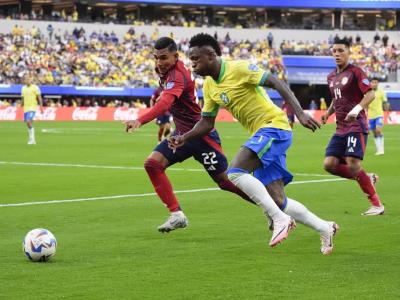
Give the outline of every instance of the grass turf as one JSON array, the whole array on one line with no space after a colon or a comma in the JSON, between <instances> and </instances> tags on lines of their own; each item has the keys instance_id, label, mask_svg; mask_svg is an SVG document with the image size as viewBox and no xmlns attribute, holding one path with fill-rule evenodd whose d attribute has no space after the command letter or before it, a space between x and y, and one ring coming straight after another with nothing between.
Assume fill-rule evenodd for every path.
<instances>
[{"instance_id":1,"label":"grass turf","mask_svg":"<svg viewBox=\"0 0 400 300\"><path fill-rule=\"evenodd\" d=\"M156 196L138 197L0 208L0 299L273 299L277 298L322 299L398 299L400 294L400 227L398 193L399 150L400 145L399 126L385 126L386 155L374 157L374 144L371 137L363 165L367 171L377 172L380 176L378 191L387 209L386 215L378 217L361 217L360 213L368 207L368 203L355 181L314 182L323 179L330 179L322 168L325 147L334 129L330 124L314 134L296 124L294 135L294 142L288 154L288 168L296 174L295 181L314 181L309 183L289 185L286 190L289 196L302 202L311 210L322 217L340 223L341 231L335 239L335 250L331 256L324 257L319 252L319 235L299 224L288 240L273 250L268 247L270 234L266 229L266 222L260 209L246 203L235 195L221 191L208 191L177 194L190 222L189 228L162 235L155 230L169 215ZM22 123L2 122L0 128L0 204L58 200L152 193L153 189L142 167L144 160L154 147L156 139L156 125L148 125L132 135L125 134L121 123L79 122L35 122L38 145L27 146L27 130ZM30 230L38 227L46 228L54 233L58 241L57 255L48 263L30 263L21 251L22 238ZM204 171L169 170L168 174L176 191L216 187ZM230 161L247 136L239 125L232 123L218 123L217 127L222 138L224 150ZM111 169L68 166L72 164L135 167L139 169ZM202 169L200 165L192 159L174 168ZM5 162L43 163L66 164L61 166L10 164Z\"/></svg>"}]
</instances>

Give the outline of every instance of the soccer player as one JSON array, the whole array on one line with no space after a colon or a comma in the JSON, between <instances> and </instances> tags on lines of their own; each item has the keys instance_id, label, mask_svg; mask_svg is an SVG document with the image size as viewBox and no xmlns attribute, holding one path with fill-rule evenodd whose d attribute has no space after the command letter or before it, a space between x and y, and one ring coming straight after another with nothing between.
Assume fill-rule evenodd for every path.
<instances>
[{"instance_id":1,"label":"soccer player","mask_svg":"<svg viewBox=\"0 0 400 300\"><path fill-rule=\"evenodd\" d=\"M384 213L384 208L374 187L377 178L375 174L367 174L361 165L365 150L368 134L368 127L367 118L365 110L374 99L375 94L368 79L364 73L360 68L349 63L350 50L348 41L344 39L338 39L334 44L331 50L336 62L336 69L329 74L327 78L330 93L333 99L326 113L320 118L324 125L331 114L336 113L336 132L331 139L326 149L324 164L325 170L334 175L350 179L355 179L358 183L362 190L368 197L371 207L365 212L361 214L367 216L376 215L380 215Z\"/></svg>"},{"instance_id":2,"label":"soccer player","mask_svg":"<svg viewBox=\"0 0 400 300\"><path fill-rule=\"evenodd\" d=\"M167 232L188 226L188 220L183 212L173 191L171 183L165 173L165 169L174 164L192 157L203 165L209 175L218 185L221 189L235 193L248 201L254 203L244 193L228 180L226 173L227 165L227 160L222 150L219 136L216 130L212 129L208 134L193 140L177 151L170 150L167 140L161 141L146 160L144 166L157 194L170 211L170 216L166 222L157 228L161 232ZM191 73L178 58L177 46L173 39L166 37L156 40L154 56L156 63L156 70L160 77L160 84L162 91L160 98L150 111L136 120L125 122L127 131L131 132L154 119L167 110L171 111L176 128L177 133L182 134L190 130L201 117L201 109L197 102L195 94L195 83L192 78Z\"/></svg>"},{"instance_id":3,"label":"soccer player","mask_svg":"<svg viewBox=\"0 0 400 300\"><path fill-rule=\"evenodd\" d=\"M24 84L25 84L22 88L21 92L22 104L24 108L24 121L27 125L29 134L28 145L36 145L34 126L33 128L33 121L39 103L39 107L41 110L43 105L42 103L42 99L40 90L38 86L32 83L32 78L30 74L26 74L24 77Z\"/></svg>"},{"instance_id":4,"label":"soccer player","mask_svg":"<svg viewBox=\"0 0 400 300\"><path fill-rule=\"evenodd\" d=\"M162 140L167 138L171 132L171 123L170 121L171 115L169 111L167 111L161 115L157 117L156 122L159 127L158 136L158 142L159 144ZM158 100L160 96L162 91L161 87L157 87L159 88L155 89L153 94L150 100L150 107L153 107Z\"/></svg>"},{"instance_id":5,"label":"soccer player","mask_svg":"<svg viewBox=\"0 0 400 300\"><path fill-rule=\"evenodd\" d=\"M286 167L286 152L292 142L292 132L285 113L271 101L262 86L266 86L276 89L285 100L292 106L300 123L304 126L314 131L319 127L319 123L304 113L294 95L283 81L278 80L268 72L261 70L255 65L242 60L228 61L221 59L221 50L217 41L210 35L201 33L191 38L189 45L189 58L196 74L205 77L203 89L204 103L201 120L196 124L192 130L181 135L169 138L170 147L178 151L188 143L209 132L214 128L215 120L219 107L224 106L253 136L245 142L231 163L228 172L229 179L263 209L266 216L272 220L273 230L270 246L275 246L288 236L289 232L295 227L295 220L313 228L320 233L322 244L320 250L323 254L330 254L333 248L332 239L339 227L333 222L324 221L312 213L303 205L295 200L287 198L284 192L284 186L290 182L293 177Z\"/></svg>"},{"instance_id":6,"label":"soccer player","mask_svg":"<svg viewBox=\"0 0 400 300\"><path fill-rule=\"evenodd\" d=\"M372 88L375 93L375 99L369 104L368 109L369 128L373 131L376 150L375 155L384 155L384 136L382 132L383 122L383 110L388 110L389 106L385 92L382 89L378 88L379 82L379 78L372 78L371 83Z\"/></svg>"}]
</instances>

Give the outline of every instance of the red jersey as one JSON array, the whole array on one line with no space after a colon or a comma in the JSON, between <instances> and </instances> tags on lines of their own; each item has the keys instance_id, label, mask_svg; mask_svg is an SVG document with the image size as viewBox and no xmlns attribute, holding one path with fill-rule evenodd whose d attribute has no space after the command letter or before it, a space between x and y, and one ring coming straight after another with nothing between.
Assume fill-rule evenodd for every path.
<instances>
[{"instance_id":1,"label":"red jersey","mask_svg":"<svg viewBox=\"0 0 400 300\"><path fill-rule=\"evenodd\" d=\"M160 87L159 87L155 89L152 95L151 100L153 101L152 106L154 106L158 100L158 99L160 96L162 92L162 88ZM159 116L169 116L171 115L169 110L168 110L161 115Z\"/></svg>"},{"instance_id":2,"label":"red jersey","mask_svg":"<svg viewBox=\"0 0 400 300\"><path fill-rule=\"evenodd\" d=\"M365 94L372 88L368 79L362 69L351 64L349 64L344 70L339 73L335 70L328 75L327 78L330 94L334 99L334 107L336 115L336 123L337 125L336 134L343 135L353 132L357 132L368 133L368 122L365 110L362 110L355 121L350 123L350 122L345 121L346 116L356 105L360 103Z\"/></svg>"},{"instance_id":3,"label":"red jersey","mask_svg":"<svg viewBox=\"0 0 400 300\"><path fill-rule=\"evenodd\" d=\"M197 101L195 93L195 83L190 71L185 67L182 61L178 60L176 64L170 69L166 75L160 78L160 85L163 94L170 94L175 96L175 100L170 109L170 113L172 114L174 122L176 126L176 130L178 134L183 134L191 130L201 117L201 109Z\"/></svg>"}]
</instances>

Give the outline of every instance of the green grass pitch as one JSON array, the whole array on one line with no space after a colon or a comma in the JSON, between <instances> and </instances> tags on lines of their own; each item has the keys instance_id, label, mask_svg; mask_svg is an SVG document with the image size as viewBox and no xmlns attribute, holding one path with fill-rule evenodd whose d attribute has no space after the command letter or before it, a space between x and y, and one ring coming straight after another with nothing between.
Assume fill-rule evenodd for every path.
<instances>
[{"instance_id":1,"label":"green grass pitch","mask_svg":"<svg viewBox=\"0 0 400 300\"><path fill-rule=\"evenodd\" d=\"M325 219L334 220L342 227L334 241L335 247L333 254L325 257L319 253L319 234L300 224L285 242L274 249L269 248L270 233L266 227L266 221L260 209L249 204L232 194L221 191L200 191L177 194L190 223L188 228L163 235L157 232L157 226L166 220L168 212L155 195L133 196L154 192L143 168L143 162L155 145L157 127L151 123L132 135L125 134L122 123L78 122L36 122L37 146L27 146L27 131L23 122L1 122L0 130L0 205L17 203L98 198L91 201L83 201L21 206L0 206L0 299L273 299L400 299L400 203L399 199L400 141L400 126L384 126L386 154L381 157L374 157L374 141L370 138L364 163L365 170L379 173L378 191L386 207L386 215L377 217L363 217L359 215L370 206L355 181L320 181L333 178L322 169L325 147L334 129L331 124L314 133L295 125L293 145L288 153L288 167L295 175L295 184L289 185L286 190L289 196L302 202L311 210ZM22 252L21 242L28 231L40 226L53 232L58 241L57 255L48 263L30 263ZM189 160L167 171L175 190L183 191L216 187L214 183L194 160ZM237 123L217 123L225 151L230 161L248 135ZM105 168L101 166L118 166L123 168ZM119 195L132 195L119 198L112 198Z\"/></svg>"}]
</instances>

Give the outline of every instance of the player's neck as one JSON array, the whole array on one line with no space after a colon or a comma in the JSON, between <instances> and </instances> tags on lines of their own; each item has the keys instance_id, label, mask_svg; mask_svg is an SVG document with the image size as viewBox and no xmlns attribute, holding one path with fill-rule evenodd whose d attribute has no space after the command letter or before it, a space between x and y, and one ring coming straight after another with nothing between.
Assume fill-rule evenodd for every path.
<instances>
[{"instance_id":1,"label":"player's neck","mask_svg":"<svg viewBox=\"0 0 400 300\"><path fill-rule=\"evenodd\" d=\"M215 80L213 81L218 81L222 66L222 59L220 58L218 58L216 62L214 70L212 70L212 72L211 77Z\"/></svg>"},{"instance_id":2,"label":"player's neck","mask_svg":"<svg viewBox=\"0 0 400 300\"><path fill-rule=\"evenodd\" d=\"M349 64L349 62L347 62L347 63L341 66L338 66L337 64L337 73L339 73L343 71L345 69L346 69Z\"/></svg>"}]
</instances>

